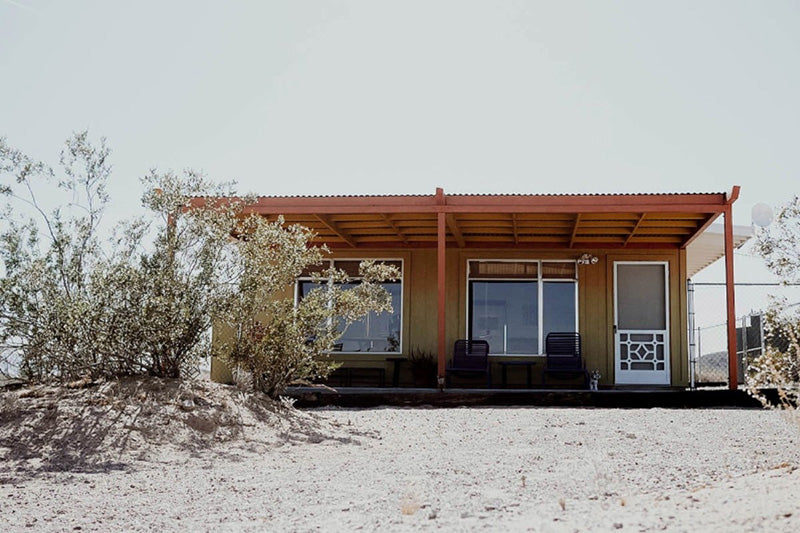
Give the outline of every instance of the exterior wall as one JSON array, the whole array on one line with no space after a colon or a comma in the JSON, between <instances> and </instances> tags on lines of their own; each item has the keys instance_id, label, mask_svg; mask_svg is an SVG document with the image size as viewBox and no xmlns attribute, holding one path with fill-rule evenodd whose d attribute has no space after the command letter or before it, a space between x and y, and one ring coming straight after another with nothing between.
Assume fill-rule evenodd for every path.
<instances>
[{"instance_id":1,"label":"exterior wall","mask_svg":"<svg viewBox=\"0 0 800 533\"><path fill-rule=\"evenodd\" d=\"M686 255L684 250L553 250L533 250L463 249L448 247L446 263L446 344L450 350L456 340L467 336L467 259L575 259L583 253L590 253L600 259L595 265L578 265L578 304L579 324L587 370L599 369L602 375L601 385L614 385L614 321L613 262L618 261L665 261L669 264L670 324L670 352L671 384L676 387L688 385L688 354L686 286ZM435 248L393 250L334 250L333 259L403 259L403 297L401 354L336 353L331 356L346 366L384 367L389 384L393 364L386 359L401 355L407 357L414 348L437 353L437 269ZM212 380L230 381L230 373L217 361L212 361ZM524 369L512 368L509 372L509 383L519 383ZM231 333L215 326L214 333L215 342ZM410 382L410 371L405 368L401 374L401 384ZM538 382L541 365L534 367L534 385ZM496 364L493 372L495 384L500 382L499 369ZM493 356L492 360L515 359L520 356Z\"/></svg>"},{"instance_id":2,"label":"exterior wall","mask_svg":"<svg viewBox=\"0 0 800 533\"><path fill-rule=\"evenodd\" d=\"M467 297L466 264L468 259L575 259L584 252L599 257L595 265L578 265L578 306L579 328L583 343L583 354L588 370L598 369L602 375L600 383L606 385L614 385L614 308L613 265L614 261L664 261L668 263L669 273L670 314L669 319L671 386L688 386L688 358L686 280L686 251L678 250L652 251L646 250L617 251L582 249L578 252L566 250L551 251L541 250L511 250L507 251L472 249L448 249L447 322L447 345L451 347L456 339L467 337ZM520 356L494 356L493 360L515 359ZM533 379L536 384L536 373L542 367L535 367ZM495 383L499 381L499 375L493 369ZM458 284L451 283L457 274ZM457 264L452 265L454 256ZM452 319L457 316L456 324Z\"/></svg>"},{"instance_id":3,"label":"exterior wall","mask_svg":"<svg viewBox=\"0 0 800 533\"><path fill-rule=\"evenodd\" d=\"M222 362L219 357L212 357L211 361L210 380L222 383L233 383L233 377L231 372L227 365ZM212 326L212 345L218 346L230 340L234 337L234 333L232 329L215 321Z\"/></svg>"}]
</instances>

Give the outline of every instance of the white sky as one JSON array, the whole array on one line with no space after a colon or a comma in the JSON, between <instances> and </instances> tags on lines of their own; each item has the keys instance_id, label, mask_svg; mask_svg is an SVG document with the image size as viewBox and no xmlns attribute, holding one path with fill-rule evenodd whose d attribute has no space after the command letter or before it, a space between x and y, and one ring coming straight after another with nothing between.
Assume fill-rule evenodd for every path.
<instances>
[{"instance_id":1,"label":"white sky","mask_svg":"<svg viewBox=\"0 0 800 533\"><path fill-rule=\"evenodd\" d=\"M742 185L742 196L735 206L735 223L748 224L753 203L783 203L800 190L800 3L793 1L578 1L294 0L253 2L0 0L0 134L33 156L55 162L61 144L71 131L89 128L94 137L106 136L114 150L113 210L119 219L139 212L140 178L150 167L204 169L212 179L237 179L241 190L264 194L432 193L437 185L449 192L716 192Z\"/></svg>"}]
</instances>

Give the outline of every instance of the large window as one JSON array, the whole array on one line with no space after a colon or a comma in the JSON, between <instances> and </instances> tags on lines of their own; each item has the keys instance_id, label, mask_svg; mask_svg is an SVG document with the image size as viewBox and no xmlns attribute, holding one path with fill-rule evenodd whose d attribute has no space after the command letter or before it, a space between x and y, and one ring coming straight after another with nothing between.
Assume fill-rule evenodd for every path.
<instances>
[{"instance_id":1,"label":"large window","mask_svg":"<svg viewBox=\"0 0 800 533\"><path fill-rule=\"evenodd\" d=\"M489 344L491 354L542 354L546 334L553 331L577 331L577 282L576 263L572 261L468 261L468 325L470 338L486 340Z\"/></svg>"},{"instance_id":2,"label":"large window","mask_svg":"<svg viewBox=\"0 0 800 533\"><path fill-rule=\"evenodd\" d=\"M393 282L385 282L380 285L391 294L392 312L376 313L372 312L363 318L351 324L348 328L344 329L344 322L337 326L344 331L336 346L337 351L348 352L395 353L401 352L402 282L402 262L398 260L383 261L381 262L396 266L401 273L401 279ZM359 284L358 271L361 260L334 260L333 267L343 270L351 277L351 282L340 285L345 290L353 287ZM313 289L319 287L321 283L316 283L309 279L301 277L298 281L297 298L301 299ZM323 269L331 264L327 263Z\"/></svg>"}]
</instances>

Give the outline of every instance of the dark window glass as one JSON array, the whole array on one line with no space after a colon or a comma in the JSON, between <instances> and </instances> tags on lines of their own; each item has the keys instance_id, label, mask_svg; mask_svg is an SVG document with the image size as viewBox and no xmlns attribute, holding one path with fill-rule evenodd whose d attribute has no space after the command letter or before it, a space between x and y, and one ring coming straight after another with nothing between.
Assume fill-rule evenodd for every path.
<instances>
[{"instance_id":1,"label":"dark window glass","mask_svg":"<svg viewBox=\"0 0 800 533\"><path fill-rule=\"evenodd\" d=\"M324 284L314 282L305 280L298 281L299 287L299 298L301 299L307 295L312 290L324 286Z\"/></svg>"},{"instance_id":2,"label":"dark window glass","mask_svg":"<svg viewBox=\"0 0 800 533\"><path fill-rule=\"evenodd\" d=\"M400 353L400 331L402 311L402 282L398 281L381 283L382 287L390 293L393 311L380 313L370 313L365 317L353 323L345 330L345 325L343 321L338 324L339 331L344 331L342 336L337 342L336 351L351 352L377 352ZM361 260L337 260L333 262L335 268L343 270L351 277L358 277ZM298 280L298 293L300 300L314 289L325 285L306 280ZM384 264L393 265L402 271L402 261L385 261L375 260ZM351 289L359 284L360 280L354 280L349 283L339 285L345 290Z\"/></svg>"},{"instance_id":3,"label":"dark window glass","mask_svg":"<svg viewBox=\"0 0 800 533\"><path fill-rule=\"evenodd\" d=\"M342 343L342 352L391 352L395 353L400 351L400 336L402 285L400 281L381 283L382 287L391 295L393 312L384 312L379 314L372 312L365 317L352 323L346 330L338 342ZM346 290L356 286L358 282L342 284ZM344 323L340 323L340 330L344 328Z\"/></svg>"},{"instance_id":4,"label":"dark window glass","mask_svg":"<svg viewBox=\"0 0 800 533\"><path fill-rule=\"evenodd\" d=\"M471 281L470 286L470 338L477 340L487 340L492 354L535 354L539 351L538 328L538 283L534 281Z\"/></svg>"},{"instance_id":5,"label":"dark window glass","mask_svg":"<svg viewBox=\"0 0 800 533\"><path fill-rule=\"evenodd\" d=\"M576 331L576 318L575 299L576 283L572 282L546 282L543 282L543 306L544 336L551 332L572 332Z\"/></svg>"},{"instance_id":6,"label":"dark window glass","mask_svg":"<svg viewBox=\"0 0 800 533\"><path fill-rule=\"evenodd\" d=\"M383 282L382 287L391 295L393 312L370 313L365 317L352 323L337 342L337 351L350 352L383 352L398 353L400 349L400 318L402 314L402 282ZM299 280L299 298L303 298L313 289L325 286L322 284L301 280ZM351 289L360 283L356 281L340 285L345 290ZM340 331L344 330L345 323L341 321L338 325Z\"/></svg>"}]
</instances>

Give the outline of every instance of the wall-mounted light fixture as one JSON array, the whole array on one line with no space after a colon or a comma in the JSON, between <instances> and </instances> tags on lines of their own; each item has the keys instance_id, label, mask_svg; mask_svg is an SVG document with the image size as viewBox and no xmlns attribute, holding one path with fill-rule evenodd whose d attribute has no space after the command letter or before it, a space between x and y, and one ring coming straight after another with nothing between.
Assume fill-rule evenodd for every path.
<instances>
[{"instance_id":1,"label":"wall-mounted light fixture","mask_svg":"<svg viewBox=\"0 0 800 533\"><path fill-rule=\"evenodd\" d=\"M598 257L588 253L584 253L578 258L577 263L581 265L585 265L596 264L598 261Z\"/></svg>"}]
</instances>

